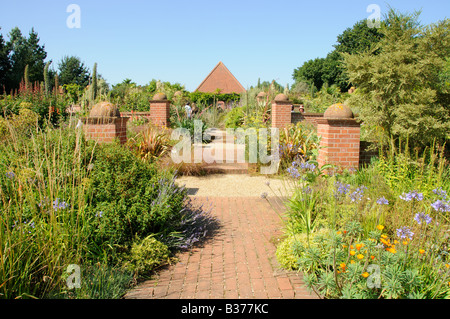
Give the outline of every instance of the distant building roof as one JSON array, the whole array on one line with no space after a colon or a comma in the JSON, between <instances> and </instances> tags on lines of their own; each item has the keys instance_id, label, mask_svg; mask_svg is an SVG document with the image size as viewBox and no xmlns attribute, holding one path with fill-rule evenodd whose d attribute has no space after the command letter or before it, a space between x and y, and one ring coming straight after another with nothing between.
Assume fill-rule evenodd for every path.
<instances>
[{"instance_id":1,"label":"distant building roof","mask_svg":"<svg viewBox=\"0 0 450 319\"><path fill-rule=\"evenodd\" d=\"M206 93L214 93L219 88L221 94L242 93L246 91L245 89L222 62L221 61L215 67L203 81L195 91Z\"/></svg>"}]
</instances>

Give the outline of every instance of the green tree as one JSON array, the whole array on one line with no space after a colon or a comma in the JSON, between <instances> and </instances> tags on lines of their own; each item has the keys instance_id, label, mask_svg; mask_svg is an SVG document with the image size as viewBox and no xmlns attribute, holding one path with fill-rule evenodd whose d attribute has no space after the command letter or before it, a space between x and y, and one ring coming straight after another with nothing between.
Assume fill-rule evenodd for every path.
<instances>
[{"instance_id":1,"label":"green tree","mask_svg":"<svg viewBox=\"0 0 450 319\"><path fill-rule=\"evenodd\" d=\"M344 64L351 82L356 84L358 89L350 98L349 103L359 114L361 118L368 127L381 128L382 136L408 139L416 146L428 146L435 140L442 142L449 137L450 122L449 92L442 86L441 76L445 73L446 59L450 52L450 41L448 35L450 31L450 19L423 27L418 22L419 12L407 15L399 13L391 9L382 25L381 30L383 37L378 46L369 51L357 54L344 53ZM377 54L373 54L373 50L377 50Z\"/></svg>"},{"instance_id":2,"label":"green tree","mask_svg":"<svg viewBox=\"0 0 450 319\"><path fill-rule=\"evenodd\" d=\"M88 70L78 57L72 56L65 56L61 61L58 66L59 72L59 81L60 85L72 84L76 84L84 88L89 84L90 75Z\"/></svg>"},{"instance_id":3,"label":"green tree","mask_svg":"<svg viewBox=\"0 0 450 319\"><path fill-rule=\"evenodd\" d=\"M5 41L2 34L0 32L0 93L2 93L5 87L6 90L7 82L7 76L10 72L11 68L11 62L9 57L10 51L10 50Z\"/></svg>"},{"instance_id":4,"label":"green tree","mask_svg":"<svg viewBox=\"0 0 450 319\"><path fill-rule=\"evenodd\" d=\"M12 29L9 35L9 40L7 44L8 48L11 53L10 57L11 59L11 70L8 75L7 85L9 90L18 88L24 75L25 65L29 66L28 74L30 83L43 81L43 72L47 55L44 45L39 45L40 40L37 33L32 29L29 34L28 38L24 37L18 27Z\"/></svg>"},{"instance_id":5,"label":"green tree","mask_svg":"<svg viewBox=\"0 0 450 319\"><path fill-rule=\"evenodd\" d=\"M339 86L342 91L346 91L351 85L342 65L343 62L342 53L357 54L369 50L381 40L383 34L376 28L369 28L365 19L358 22L351 28L346 29L342 34L338 35L337 42L334 46L335 49L328 54L325 58L318 58L307 61L300 67L294 70L293 77L295 81L312 83L319 91L325 83L330 86L335 84ZM376 55L376 50L371 53Z\"/></svg>"}]
</instances>

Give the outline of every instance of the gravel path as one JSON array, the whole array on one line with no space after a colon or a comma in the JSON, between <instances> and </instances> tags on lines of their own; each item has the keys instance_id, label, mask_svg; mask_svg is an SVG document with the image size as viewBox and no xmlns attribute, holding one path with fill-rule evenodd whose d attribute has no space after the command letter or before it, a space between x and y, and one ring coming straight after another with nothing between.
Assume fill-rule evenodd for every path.
<instances>
[{"instance_id":1,"label":"gravel path","mask_svg":"<svg viewBox=\"0 0 450 319\"><path fill-rule=\"evenodd\" d=\"M286 196L289 192L289 185L281 179L277 178L269 178L265 176L252 176L241 174L221 174L219 175L210 175L202 177L197 177L183 176L178 178L177 181L179 185L185 185L188 190L188 194L203 197L260 197L262 193L266 193L270 196Z\"/></svg>"}]
</instances>

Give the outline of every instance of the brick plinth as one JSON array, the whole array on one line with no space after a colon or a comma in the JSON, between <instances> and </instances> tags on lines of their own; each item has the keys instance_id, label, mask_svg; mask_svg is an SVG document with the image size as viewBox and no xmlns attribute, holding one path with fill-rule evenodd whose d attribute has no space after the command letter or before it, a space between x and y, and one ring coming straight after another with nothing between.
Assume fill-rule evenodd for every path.
<instances>
[{"instance_id":1,"label":"brick plinth","mask_svg":"<svg viewBox=\"0 0 450 319\"><path fill-rule=\"evenodd\" d=\"M167 100L154 100L150 101L150 120L151 120L153 124L160 126L168 126L169 124L170 110L170 106L171 102Z\"/></svg>"},{"instance_id":2,"label":"brick plinth","mask_svg":"<svg viewBox=\"0 0 450 319\"><path fill-rule=\"evenodd\" d=\"M288 101L273 101L272 104L272 127L282 129L291 124L291 120L292 102Z\"/></svg>"},{"instance_id":3,"label":"brick plinth","mask_svg":"<svg viewBox=\"0 0 450 319\"><path fill-rule=\"evenodd\" d=\"M338 119L324 118L316 120L318 124L317 129L318 136L321 136L321 140L320 144L322 148L319 151L318 162L320 167L326 164L334 164L341 168L353 168L358 169L359 165L360 147L360 124L354 119Z\"/></svg>"},{"instance_id":4,"label":"brick plinth","mask_svg":"<svg viewBox=\"0 0 450 319\"><path fill-rule=\"evenodd\" d=\"M82 119L84 132L87 139L99 141L97 142L101 143L105 143L112 142L116 139L118 139L122 145L127 142L127 121L130 119L127 117L105 117L103 118L90 117Z\"/></svg>"}]
</instances>

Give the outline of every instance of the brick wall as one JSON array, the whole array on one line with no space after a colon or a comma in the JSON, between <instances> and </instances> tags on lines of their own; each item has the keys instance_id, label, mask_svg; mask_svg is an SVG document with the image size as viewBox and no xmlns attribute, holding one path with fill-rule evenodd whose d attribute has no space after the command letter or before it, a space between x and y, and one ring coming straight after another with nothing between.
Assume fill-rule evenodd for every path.
<instances>
[{"instance_id":1,"label":"brick wall","mask_svg":"<svg viewBox=\"0 0 450 319\"><path fill-rule=\"evenodd\" d=\"M291 123L296 124L296 123L304 121L312 124L317 127L317 120L323 118L323 113L307 113L295 112L291 112Z\"/></svg>"},{"instance_id":2,"label":"brick wall","mask_svg":"<svg viewBox=\"0 0 450 319\"><path fill-rule=\"evenodd\" d=\"M322 137L321 144L324 148L320 149L318 158L319 166L326 164L334 164L342 168L353 168L357 169L359 167L360 149L360 125L353 119L319 119L317 128L318 134Z\"/></svg>"},{"instance_id":3,"label":"brick wall","mask_svg":"<svg viewBox=\"0 0 450 319\"><path fill-rule=\"evenodd\" d=\"M168 126L169 124L170 110L170 101L165 100L161 101L155 100L154 101L150 101L150 120L151 120L153 124L160 126Z\"/></svg>"},{"instance_id":4,"label":"brick wall","mask_svg":"<svg viewBox=\"0 0 450 319\"><path fill-rule=\"evenodd\" d=\"M273 101L272 104L272 127L281 129L291 124L291 116L292 104L291 102L283 101Z\"/></svg>"},{"instance_id":5,"label":"brick wall","mask_svg":"<svg viewBox=\"0 0 450 319\"><path fill-rule=\"evenodd\" d=\"M112 142L116 139L118 139L122 145L127 142L127 132L126 125L129 118L127 117L122 117L120 118L83 118L83 128L87 139L99 141L97 142L101 143L105 143Z\"/></svg>"}]
</instances>

